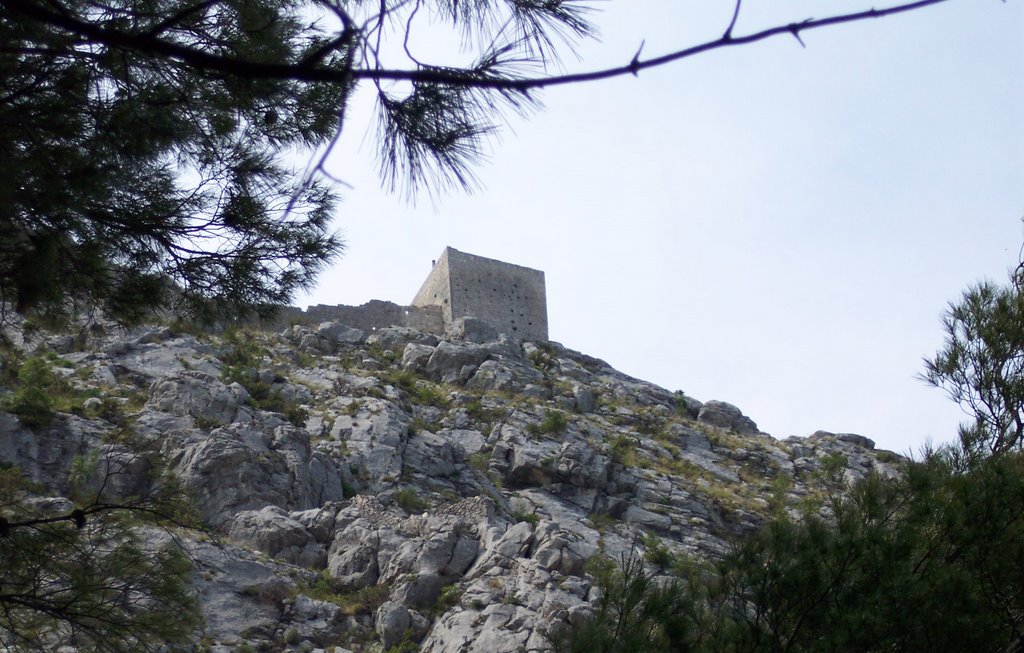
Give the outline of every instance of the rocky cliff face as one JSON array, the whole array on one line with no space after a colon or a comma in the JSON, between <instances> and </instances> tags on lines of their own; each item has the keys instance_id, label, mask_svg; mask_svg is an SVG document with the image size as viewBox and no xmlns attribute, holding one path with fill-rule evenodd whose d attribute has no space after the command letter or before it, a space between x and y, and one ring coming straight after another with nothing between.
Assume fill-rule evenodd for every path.
<instances>
[{"instance_id":1,"label":"rocky cliff face","mask_svg":"<svg viewBox=\"0 0 1024 653\"><path fill-rule=\"evenodd\" d=\"M201 650L383 651L415 643L428 653L544 651L546 632L587 617L594 592L588 561L660 549L703 557L718 555L778 505L793 506L872 472L894 474L897 458L861 436L824 433L776 441L730 403L698 400L621 374L602 361L553 343L447 341L406 328L383 328L368 334L334 322L315 327L293 326L280 333L200 334L160 325L127 332L97 325L72 335L38 335L20 346L45 358L64 381L57 417L43 426L0 411L0 461L18 467L50 496L67 496L71 468L85 460L94 485L112 499L143 493L159 466L178 476L220 542L199 534L185 537L196 562L194 582L206 620L195 641ZM466 328L471 339L488 340L486 328Z\"/></svg>"}]
</instances>

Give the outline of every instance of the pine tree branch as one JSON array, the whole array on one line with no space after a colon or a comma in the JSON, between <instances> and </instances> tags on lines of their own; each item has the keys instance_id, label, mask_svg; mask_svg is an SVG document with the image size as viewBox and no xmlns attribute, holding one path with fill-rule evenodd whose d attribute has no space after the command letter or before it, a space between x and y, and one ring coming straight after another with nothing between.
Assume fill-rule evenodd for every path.
<instances>
[{"instance_id":1,"label":"pine tree branch","mask_svg":"<svg viewBox=\"0 0 1024 653\"><path fill-rule=\"evenodd\" d=\"M739 2L729 27L722 37L666 54L646 59L635 58L625 65L586 72L527 78L482 77L469 71L433 68L411 69L383 69L371 68L346 70L308 65L303 62L292 64L267 63L215 54L163 39L151 32L134 33L103 27L68 13L54 10L32 0L0 0L0 5L7 10L78 35L94 42L147 54L168 57L199 69L247 78L278 79L306 82L349 83L354 80L393 81L442 84L451 86L524 92L533 89L608 79L662 66L714 50L749 44L788 34L793 36L803 44L800 33L827 27L896 15L943 3L950 0L916 0L881 9L875 8L817 19L811 18L765 29L743 36L733 36L732 32L739 10Z\"/></svg>"},{"instance_id":2,"label":"pine tree branch","mask_svg":"<svg viewBox=\"0 0 1024 653\"><path fill-rule=\"evenodd\" d=\"M146 502L137 502L133 503L97 503L82 509L75 509L65 514L57 515L52 517L38 518L16 521L10 521L0 515L0 537L5 537L13 530L19 528L30 528L64 522L73 522L79 530L84 527L89 517L100 513L116 511L127 511L147 514L161 521L184 527L189 525L180 522L164 512L151 506Z\"/></svg>"}]
</instances>

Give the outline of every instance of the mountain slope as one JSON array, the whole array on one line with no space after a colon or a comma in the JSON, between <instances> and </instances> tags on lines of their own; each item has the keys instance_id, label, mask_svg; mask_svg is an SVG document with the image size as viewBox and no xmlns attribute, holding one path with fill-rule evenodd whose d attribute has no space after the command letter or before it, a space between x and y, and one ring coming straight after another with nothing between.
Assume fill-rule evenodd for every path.
<instances>
[{"instance_id":1,"label":"mountain slope","mask_svg":"<svg viewBox=\"0 0 1024 653\"><path fill-rule=\"evenodd\" d=\"M545 632L585 618L594 593L587 565L600 558L646 553L651 564L681 556L714 557L773 510L804 505L869 473L896 474L900 459L860 436L818 433L808 438L773 439L730 403L700 401L621 374L602 361L553 343L447 341L405 328L386 328L367 334L335 322L314 326L292 326L279 333L230 330L219 335L195 332L188 326L153 326L127 332L97 323L70 334L36 334L5 360L7 412L0 412L0 460L37 483L42 495L65 497L84 488L111 500L144 494L158 473L173 473L187 489L198 512L224 542L212 544L204 533L182 534L195 562L194 582L206 624L195 636L198 648L217 650L408 650L497 653L546 649ZM47 364L56 380L48 390L54 414L40 418L13 401L21 386L11 369L28 358ZM68 476L76 468L78 490Z\"/></svg>"}]
</instances>

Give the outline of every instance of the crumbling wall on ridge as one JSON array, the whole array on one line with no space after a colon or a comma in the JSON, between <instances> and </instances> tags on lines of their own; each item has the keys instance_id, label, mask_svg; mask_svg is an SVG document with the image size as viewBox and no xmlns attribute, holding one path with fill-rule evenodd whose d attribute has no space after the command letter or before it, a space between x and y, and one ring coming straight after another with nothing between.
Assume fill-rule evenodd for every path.
<instances>
[{"instance_id":1,"label":"crumbling wall on ridge","mask_svg":"<svg viewBox=\"0 0 1024 653\"><path fill-rule=\"evenodd\" d=\"M370 333L377 329L392 326L404 326L441 336L445 334L445 325L440 306L401 306L392 302L377 300L372 300L359 306L317 304L306 309L291 308L281 313L275 321L275 325L286 326L296 323L317 324L324 322L337 322Z\"/></svg>"}]
</instances>

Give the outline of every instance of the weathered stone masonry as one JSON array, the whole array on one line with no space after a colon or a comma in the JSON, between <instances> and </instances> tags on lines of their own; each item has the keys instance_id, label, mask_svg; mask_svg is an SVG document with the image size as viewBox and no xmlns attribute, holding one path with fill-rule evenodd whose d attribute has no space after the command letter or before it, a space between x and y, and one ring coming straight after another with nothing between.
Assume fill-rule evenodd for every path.
<instances>
[{"instance_id":1,"label":"weathered stone masonry","mask_svg":"<svg viewBox=\"0 0 1024 653\"><path fill-rule=\"evenodd\" d=\"M368 332L387 326L405 326L440 336L451 335L457 321L471 316L487 323L514 340L548 340L545 279L542 271L470 254L446 247L409 307L375 299L360 306L322 305L311 306L304 311L292 309L279 316L277 322L292 321L315 322L334 321Z\"/></svg>"},{"instance_id":2,"label":"weathered stone masonry","mask_svg":"<svg viewBox=\"0 0 1024 653\"><path fill-rule=\"evenodd\" d=\"M461 252L447 246L412 302L413 306L422 307L437 305L441 306L446 327L450 329L453 323L461 317L474 317L489 323L499 332L519 340L548 340L545 281L544 272L526 267Z\"/></svg>"}]
</instances>

